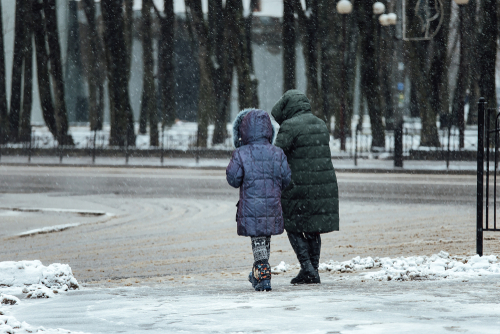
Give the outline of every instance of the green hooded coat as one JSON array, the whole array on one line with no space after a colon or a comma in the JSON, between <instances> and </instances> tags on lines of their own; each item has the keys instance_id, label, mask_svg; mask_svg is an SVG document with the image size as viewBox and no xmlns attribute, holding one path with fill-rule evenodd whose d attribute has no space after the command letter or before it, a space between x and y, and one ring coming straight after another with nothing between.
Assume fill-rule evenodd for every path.
<instances>
[{"instance_id":1,"label":"green hooded coat","mask_svg":"<svg viewBox=\"0 0 500 334\"><path fill-rule=\"evenodd\" d=\"M306 96L298 90L288 90L272 109L272 115L280 127L275 144L283 150L287 157L292 173L292 182L282 193L282 205L285 222L285 229L290 232L324 233L339 230L338 185L331 158L331 154L329 145L330 135L325 123L312 114L310 103Z\"/></svg>"}]
</instances>

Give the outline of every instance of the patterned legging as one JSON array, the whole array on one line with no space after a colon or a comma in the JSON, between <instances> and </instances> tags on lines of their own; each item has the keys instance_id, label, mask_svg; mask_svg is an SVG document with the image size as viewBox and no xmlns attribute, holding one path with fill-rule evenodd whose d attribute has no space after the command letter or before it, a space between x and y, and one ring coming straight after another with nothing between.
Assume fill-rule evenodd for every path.
<instances>
[{"instance_id":1,"label":"patterned legging","mask_svg":"<svg viewBox=\"0 0 500 334\"><path fill-rule=\"evenodd\" d=\"M270 244L271 236L263 236L261 237L251 237L251 241L253 254L254 258L254 263L268 263L268 262L270 255Z\"/></svg>"}]
</instances>

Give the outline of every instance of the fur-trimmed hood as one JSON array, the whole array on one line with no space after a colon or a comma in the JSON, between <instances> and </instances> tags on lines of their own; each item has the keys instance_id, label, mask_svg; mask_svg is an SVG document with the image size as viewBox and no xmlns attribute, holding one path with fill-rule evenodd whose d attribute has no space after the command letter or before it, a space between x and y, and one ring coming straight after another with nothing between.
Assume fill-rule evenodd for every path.
<instances>
[{"instance_id":1,"label":"fur-trimmed hood","mask_svg":"<svg viewBox=\"0 0 500 334\"><path fill-rule=\"evenodd\" d=\"M268 113L259 109L243 109L237 116L233 123L232 132L233 146L237 148L250 143L265 139L270 143L273 144L277 134L277 127L271 120Z\"/></svg>"}]
</instances>

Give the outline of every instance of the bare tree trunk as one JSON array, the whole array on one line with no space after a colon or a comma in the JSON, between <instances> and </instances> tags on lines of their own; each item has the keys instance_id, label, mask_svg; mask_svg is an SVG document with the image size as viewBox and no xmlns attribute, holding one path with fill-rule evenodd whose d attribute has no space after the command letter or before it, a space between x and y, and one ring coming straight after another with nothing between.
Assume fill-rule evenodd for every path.
<instances>
[{"instance_id":1,"label":"bare tree trunk","mask_svg":"<svg viewBox=\"0 0 500 334\"><path fill-rule=\"evenodd\" d=\"M124 60L125 58L125 65L126 69L127 81L128 83L130 81L131 59L132 55L133 39L133 8L134 0L123 0L125 12L124 23L125 45L126 50Z\"/></svg>"},{"instance_id":2,"label":"bare tree trunk","mask_svg":"<svg viewBox=\"0 0 500 334\"><path fill-rule=\"evenodd\" d=\"M26 14L28 2L21 0L16 0L15 28L14 33L14 48L11 83L11 95L10 104L9 123L10 127L9 132L9 141L17 141L18 139L21 108L22 90L22 69L24 53L23 51L25 43L25 29L24 18Z\"/></svg>"},{"instance_id":3,"label":"bare tree trunk","mask_svg":"<svg viewBox=\"0 0 500 334\"><path fill-rule=\"evenodd\" d=\"M456 78L456 83L452 106L453 114L458 125L459 117L463 112L465 98L470 85L470 64L471 62L469 49L471 46L471 36L467 36L471 33L470 28L470 20L469 13L466 6L459 6L459 18L460 22L459 29L462 38L460 41L460 56L458 74Z\"/></svg>"},{"instance_id":4,"label":"bare tree trunk","mask_svg":"<svg viewBox=\"0 0 500 334\"><path fill-rule=\"evenodd\" d=\"M370 118L372 137L372 149L385 150L385 129L382 120L382 112L380 108L380 104L378 87L377 64L375 57L375 51L374 36L378 22L373 18L371 2L362 2L357 10L358 16L358 24L360 36L361 50L361 87L363 94L366 98L368 103L368 110Z\"/></svg>"},{"instance_id":5,"label":"bare tree trunk","mask_svg":"<svg viewBox=\"0 0 500 334\"><path fill-rule=\"evenodd\" d=\"M47 38L49 49L49 56L51 67L51 73L53 78L56 118L58 129L58 140L61 144L68 145L74 145L72 137L68 133L68 121L65 100L62 64L57 21L56 4L55 0L44 0L44 5L46 22Z\"/></svg>"},{"instance_id":6,"label":"bare tree trunk","mask_svg":"<svg viewBox=\"0 0 500 334\"><path fill-rule=\"evenodd\" d=\"M3 22L2 15L0 15L0 144L4 144L7 140L8 126L8 109L7 104L6 81L5 56L4 46L3 29ZM2 13L2 5L0 1L0 13Z\"/></svg>"},{"instance_id":7,"label":"bare tree trunk","mask_svg":"<svg viewBox=\"0 0 500 334\"><path fill-rule=\"evenodd\" d=\"M355 92L356 68L358 66L357 61L358 53L360 44L359 41L359 31L356 19L354 15L349 15L347 19L348 30L347 33L347 39L348 43L345 62L346 62L346 78L347 82L345 83L346 87L346 106L345 115L346 133L350 136L351 123L353 115L353 111ZM337 85L343 85L339 80Z\"/></svg>"},{"instance_id":8,"label":"bare tree trunk","mask_svg":"<svg viewBox=\"0 0 500 334\"><path fill-rule=\"evenodd\" d=\"M245 33L246 46L247 60L249 69L250 77L250 83L251 105L254 109L259 107L258 91L258 80L255 75L254 63L253 62L252 39L253 11L257 9L258 5L258 0L251 0L250 2L249 15L244 19Z\"/></svg>"},{"instance_id":9,"label":"bare tree trunk","mask_svg":"<svg viewBox=\"0 0 500 334\"><path fill-rule=\"evenodd\" d=\"M31 139L31 120L32 98L32 91L33 87L32 83L33 73L32 69L33 61L33 33L31 3L28 4L25 17L25 42L23 66L23 95L22 110L20 120L19 139L23 142L29 142Z\"/></svg>"},{"instance_id":10,"label":"bare tree trunk","mask_svg":"<svg viewBox=\"0 0 500 334\"><path fill-rule=\"evenodd\" d=\"M89 100L89 112L90 130L101 130L103 121L103 111L99 102L102 77L102 73L103 69L101 65L101 53L98 47L99 43L99 35L97 31L97 25L95 17L96 13L94 0L82 0L83 7L88 23L88 28L86 42L89 47L89 52L87 54L89 67L88 78Z\"/></svg>"},{"instance_id":11,"label":"bare tree trunk","mask_svg":"<svg viewBox=\"0 0 500 334\"><path fill-rule=\"evenodd\" d=\"M283 17L282 33L283 55L283 92L296 88L296 38L293 0L284 0L283 3L284 8Z\"/></svg>"},{"instance_id":12,"label":"bare tree trunk","mask_svg":"<svg viewBox=\"0 0 500 334\"><path fill-rule=\"evenodd\" d=\"M405 41L405 47L408 52L408 60L410 67L412 82L412 90L415 94L416 99L420 115L422 127L420 138L420 145L428 147L439 147L440 145L438 132L436 122L438 110L434 109L429 98L431 96L429 80L429 76L426 70L426 63L428 56L429 41ZM409 1L406 15L408 19L407 32L408 37L417 37L421 28L421 20L416 15L414 8L416 0Z\"/></svg>"},{"instance_id":13,"label":"bare tree trunk","mask_svg":"<svg viewBox=\"0 0 500 334\"><path fill-rule=\"evenodd\" d=\"M110 138L110 145L116 145L123 146L126 144L130 146L135 146L135 140L133 116L130 101L128 87L128 76L129 71L123 64L123 60L127 58L127 52L125 36L125 26L121 0L102 0L102 5L105 28L105 40L109 58L108 67L110 83L109 84L110 105L114 112L112 115L112 128Z\"/></svg>"},{"instance_id":14,"label":"bare tree trunk","mask_svg":"<svg viewBox=\"0 0 500 334\"><path fill-rule=\"evenodd\" d=\"M393 43L391 30L393 26L384 27L380 26L379 55L379 81L380 85L379 92L381 101L380 105L385 119L386 130L394 130L394 114L392 90L391 72L391 68L393 64L391 55L393 50Z\"/></svg>"},{"instance_id":15,"label":"bare tree trunk","mask_svg":"<svg viewBox=\"0 0 500 334\"><path fill-rule=\"evenodd\" d=\"M338 107L335 102L340 102L340 99L336 99L337 92L341 89L347 89L346 85L340 85L340 75L339 68L342 66L339 49L342 42L340 39L342 27L340 23L342 22L340 15L336 13L335 7L336 3L328 0L319 0L319 35L321 55L320 59L321 71L322 110L321 114L330 132L331 130L331 119ZM340 122L335 123L336 128L340 129Z\"/></svg>"},{"instance_id":16,"label":"bare tree trunk","mask_svg":"<svg viewBox=\"0 0 500 334\"><path fill-rule=\"evenodd\" d=\"M228 49L229 45L229 34L228 30L223 29L228 26L229 19L226 10L223 8L221 0L211 0L209 3L209 15L211 30L214 31L212 43L214 46L214 54L216 62L214 65L214 85L216 96L216 109L214 133L212 140L213 145L224 143L227 136L227 127L229 106L234 66L234 60L232 52Z\"/></svg>"},{"instance_id":17,"label":"bare tree trunk","mask_svg":"<svg viewBox=\"0 0 500 334\"><path fill-rule=\"evenodd\" d=\"M306 93L311 103L312 110L315 115L323 119L322 112L322 99L318 75L318 0L311 0L306 2L306 8L302 10L302 6L299 0L294 0L294 7L299 19L299 26L302 31L302 41L303 51L306 67L307 88Z\"/></svg>"},{"instance_id":18,"label":"bare tree trunk","mask_svg":"<svg viewBox=\"0 0 500 334\"><path fill-rule=\"evenodd\" d=\"M162 115L162 129L166 126L170 126L175 123L176 114L174 92L175 79L174 76L174 31L175 17L173 7L173 0L164 0L164 15L162 16L155 6L154 8L160 21L159 65L159 76L160 96Z\"/></svg>"},{"instance_id":19,"label":"bare tree trunk","mask_svg":"<svg viewBox=\"0 0 500 334\"><path fill-rule=\"evenodd\" d=\"M481 30L478 37L478 45L479 49L478 56L478 60L480 76L478 83L479 83L480 93L486 100L488 108L497 108L496 94L495 71L495 66L497 50L498 23L497 12L497 0L483 0L480 20Z\"/></svg>"},{"instance_id":20,"label":"bare tree trunk","mask_svg":"<svg viewBox=\"0 0 500 334\"><path fill-rule=\"evenodd\" d=\"M114 81L112 70L112 61L110 49L108 46L112 43L113 39L108 32L106 18L108 17L106 7L101 1L100 7L101 5L103 28L103 37L104 51L106 70L106 75L108 90L108 95L110 114L110 137L109 141L110 145L119 145L119 133L121 130L117 120L117 111L115 107L114 98L115 100L113 87Z\"/></svg>"},{"instance_id":21,"label":"bare tree trunk","mask_svg":"<svg viewBox=\"0 0 500 334\"><path fill-rule=\"evenodd\" d=\"M208 42L208 29L202 11L201 0L186 0L186 4L190 9L190 13L192 17L191 23L196 31L198 42L198 60L200 71L200 85L197 120L198 124L197 137L197 147L206 147L208 138L208 126L211 116L215 109L215 94L212 75L213 71L213 66L210 57L210 46Z\"/></svg>"},{"instance_id":22,"label":"bare tree trunk","mask_svg":"<svg viewBox=\"0 0 500 334\"><path fill-rule=\"evenodd\" d=\"M156 88L154 76L154 64L152 38L152 21L151 16L152 0L143 0L142 7L142 34L143 58L143 84L141 108L140 119L140 133L146 133L146 127L148 120L150 127L150 146L158 146L158 123L156 99Z\"/></svg>"},{"instance_id":23,"label":"bare tree trunk","mask_svg":"<svg viewBox=\"0 0 500 334\"><path fill-rule=\"evenodd\" d=\"M467 125L477 125L478 117L477 103L480 94L478 85L479 71L479 66L478 57L475 56L470 58L470 70L469 87L470 91L469 100L469 111L467 121ZM478 27L476 11L479 1L471 0L467 6L467 14L470 19L469 23L471 31L471 39L470 44L474 51L479 49ZM500 9L500 5L498 8Z\"/></svg>"},{"instance_id":24,"label":"bare tree trunk","mask_svg":"<svg viewBox=\"0 0 500 334\"><path fill-rule=\"evenodd\" d=\"M429 75L431 97L431 105L437 114L449 113L450 102L449 99L448 75L447 54L449 28L451 16L451 2L447 1L443 1L443 11L444 15L442 25L439 31L432 41L433 44L431 64Z\"/></svg>"},{"instance_id":25,"label":"bare tree trunk","mask_svg":"<svg viewBox=\"0 0 500 334\"><path fill-rule=\"evenodd\" d=\"M248 55L247 44L245 34L245 22L243 16L243 8L241 0L226 0L226 8L228 16L232 18L229 22L228 28L232 36L229 47L233 51L238 79L238 95L239 109L241 110L253 107L252 83L250 76L250 65Z\"/></svg>"},{"instance_id":26,"label":"bare tree trunk","mask_svg":"<svg viewBox=\"0 0 500 334\"><path fill-rule=\"evenodd\" d=\"M40 102L42 111L42 115L47 126L54 138L58 138L58 132L54 106L51 92L51 88L48 65L47 45L45 37L46 37L46 25L42 14L43 12L43 5L34 2L33 7L33 24L37 28L33 30L35 42L37 78Z\"/></svg>"},{"instance_id":27,"label":"bare tree trunk","mask_svg":"<svg viewBox=\"0 0 500 334\"><path fill-rule=\"evenodd\" d=\"M428 147L439 147L440 145L436 122L437 112L433 109L428 97L430 96L428 82L424 67L424 57L422 54L425 48L418 48L416 44L418 42L406 42L410 60L409 62L413 80L412 85L412 90L414 89L417 104L419 109L422 127L421 132L420 145Z\"/></svg>"}]
</instances>

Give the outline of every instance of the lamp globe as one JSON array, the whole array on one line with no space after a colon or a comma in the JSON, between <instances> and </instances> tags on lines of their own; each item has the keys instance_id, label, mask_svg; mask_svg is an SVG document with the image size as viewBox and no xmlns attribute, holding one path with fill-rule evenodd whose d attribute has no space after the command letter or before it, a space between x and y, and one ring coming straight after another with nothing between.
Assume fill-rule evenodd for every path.
<instances>
[{"instance_id":1,"label":"lamp globe","mask_svg":"<svg viewBox=\"0 0 500 334\"><path fill-rule=\"evenodd\" d=\"M348 0L339 0L341 1L337 2L336 8L338 13L343 14L350 14L352 11L352 7L353 9L352 3Z\"/></svg>"},{"instance_id":2,"label":"lamp globe","mask_svg":"<svg viewBox=\"0 0 500 334\"><path fill-rule=\"evenodd\" d=\"M385 5L383 3L379 2L375 2L373 5L373 13L377 15L382 14L385 12Z\"/></svg>"}]
</instances>

